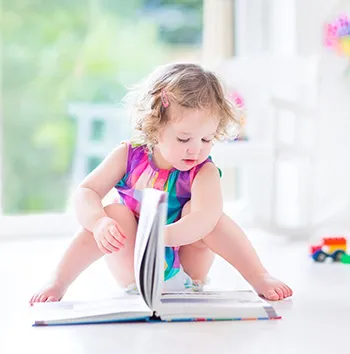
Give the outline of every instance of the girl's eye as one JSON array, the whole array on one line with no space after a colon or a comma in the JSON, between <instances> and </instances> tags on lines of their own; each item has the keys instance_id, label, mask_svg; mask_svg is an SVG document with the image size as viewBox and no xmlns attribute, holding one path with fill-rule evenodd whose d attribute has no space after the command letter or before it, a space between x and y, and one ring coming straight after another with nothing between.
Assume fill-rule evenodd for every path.
<instances>
[{"instance_id":1,"label":"girl's eye","mask_svg":"<svg viewBox=\"0 0 350 354\"><path fill-rule=\"evenodd\" d=\"M187 138L189 139L185 139L177 138L178 141L182 143L185 143L189 141L191 139Z\"/></svg>"},{"instance_id":2,"label":"girl's eye","mask_svg":"<svg viewBox=\"0 0 350 354\"><path fill-rule=\"evenodd\" d=\"M204 139L201 140L206 143L210 143L212 141L209 139L210 140Z\"/></svg>"}]
</instances>

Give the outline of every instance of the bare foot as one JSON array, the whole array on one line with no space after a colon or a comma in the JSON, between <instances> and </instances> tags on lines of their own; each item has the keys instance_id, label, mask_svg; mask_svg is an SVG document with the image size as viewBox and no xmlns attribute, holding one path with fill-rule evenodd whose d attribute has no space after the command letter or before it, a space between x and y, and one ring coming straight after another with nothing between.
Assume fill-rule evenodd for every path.
<instances>
[{"instance_id":1,"label":"bare foot","mask_svg":"<svg viewBox=\"0 0 350 354\"><path fill-rule=\"evenodd\" d=\"M61 300L65 293L67 289L66 289L58 284L53 283L53 284L48 283L44 288L43 288L35 294L32 297L28 303L32 306L34 303L39 302L56 302Z\"/></svg>"},{"instance_id":2,"label":"bare foot","mask_svg":"<svg viewBox=\"0 0 350 354\"><path fill-rule=\"evenodd\" d=\"M249 282L251 284L258 294L268 300L273 301L281 300L286 298L292 296L293 292L287 285L275 278L274 278L267 273L266 274L262 274L252 278Z\"/></svg>"}]
</instances>

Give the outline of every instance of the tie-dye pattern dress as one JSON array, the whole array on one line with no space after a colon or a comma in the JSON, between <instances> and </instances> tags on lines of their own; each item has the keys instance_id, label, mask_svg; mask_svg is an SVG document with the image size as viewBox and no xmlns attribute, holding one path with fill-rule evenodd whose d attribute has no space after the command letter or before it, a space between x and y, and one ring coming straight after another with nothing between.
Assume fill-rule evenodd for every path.
<instances>
[{"instance_id":1,"label":"tie-dye pattern dress","mask_svg":"<svg viewBox=\"0 0 350 354\"><path fill-rule=\"evenodd\" d=\"M191 188L193 180L200 169L206 162L212 162L210 156L202 163L187 171L180 171L174 168L169 170L157 168L145 145L135 144L127 141L128 150L127 167L126 172L121 181L117 183L115 187L117 190L122 203L125 205L138 217L140 212L142 190L146 188L153 188L168 192L168 203L167 224L170 224L180 219L183 206L191 199ZM179 247L166 247L165 252L165 272L164 277L165 281L175 276L180 270Z\"/></svg>"}]
</instances>

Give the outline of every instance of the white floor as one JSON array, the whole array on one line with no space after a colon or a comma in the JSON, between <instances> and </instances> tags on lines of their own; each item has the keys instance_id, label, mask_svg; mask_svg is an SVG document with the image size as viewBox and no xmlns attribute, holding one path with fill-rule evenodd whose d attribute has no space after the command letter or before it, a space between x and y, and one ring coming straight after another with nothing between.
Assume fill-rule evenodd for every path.
<instances>
[{"instance_id":1,"label":"white floor","mask_svg":"<svg viewBox=\"0 0 350 354\"><path fill-rule=\"evenodd\" d=\"M0 354L21 353L63 353L67 354L112 353L191 353L195 352L204 353L268 353L313 353L348 352L350 331L350 265L338 264L315 264L308 257L308 243L290 243L252 229L249 234L264 262L274 275L282 278L295 290L295 297L275 304L277 311L284 317L280 321L244 322L172 323L148 324L114 324L104 325L32 328L27 316L28 311L27 302L31 294L44 280L51 270L68 241L67 237L60 240L32 240L0 243L0 280L1 284L0 301ZM105 267L104 262L100 262L88 269L77 281L66 295L67 299L105 297L117 290ZM212 280L211 287L230 289L249 288L235 271L221 260L217 260L210 274Z\"/></svg>"}]
</instances>

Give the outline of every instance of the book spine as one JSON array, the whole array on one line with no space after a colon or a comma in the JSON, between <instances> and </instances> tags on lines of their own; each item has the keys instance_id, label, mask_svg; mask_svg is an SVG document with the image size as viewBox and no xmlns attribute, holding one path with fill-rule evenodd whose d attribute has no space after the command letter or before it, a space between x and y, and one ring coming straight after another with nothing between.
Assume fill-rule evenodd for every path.
<instances>
[{"instance_id":1,"label":"book spine","mask_svg":"<svg viewBox=\"0 0 350 354\"><path fill-rule=\"evenodd\" d=\"M178 319L167 319L161 321L168 322L204 322L223 321L243 321L272 320L277 320L282 318L278 316L276 317L268 317L248 318L198 318Z\"/></svg>"}]
</instances>

